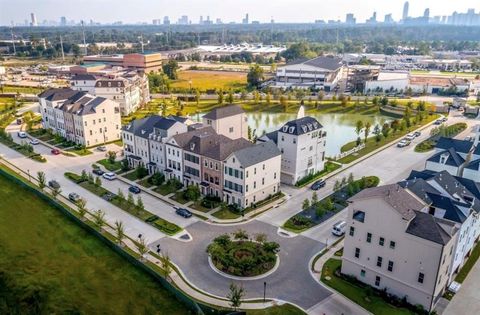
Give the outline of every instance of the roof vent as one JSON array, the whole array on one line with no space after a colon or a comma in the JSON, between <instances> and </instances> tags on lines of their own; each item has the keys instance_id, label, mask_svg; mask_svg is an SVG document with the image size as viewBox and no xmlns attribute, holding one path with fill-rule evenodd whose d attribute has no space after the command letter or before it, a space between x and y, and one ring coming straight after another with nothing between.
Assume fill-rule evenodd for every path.
<instances>
[{"instance_id":1,"label":"roof vent","mask_svg":"<svg viewBox=\"0 0 480 315\"><path fill-rule=\"evenodd\" d=\"M146 133L146 130L142 129L141 132L142 135Z\"/></svg>"}]
</instances>

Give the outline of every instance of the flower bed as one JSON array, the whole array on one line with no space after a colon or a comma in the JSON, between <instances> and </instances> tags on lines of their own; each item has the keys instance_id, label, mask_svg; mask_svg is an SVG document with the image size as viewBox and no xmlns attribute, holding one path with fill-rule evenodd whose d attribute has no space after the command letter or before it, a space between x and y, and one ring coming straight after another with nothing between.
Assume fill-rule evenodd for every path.
<instances>
[{"instance_id":1,"label":"flower bed","mask_svg":"<svg viewBox=\"0 0 480 315\"><path fill-rule=\"evenodd\" d=\"M241 277L252 277L264 274L273 269L278 259L277 254L279 250L279 244L274 242L269 242L263 234L256 235L255 240L249 239L249 236L242 230L233 233L233 238L228 234L221 235L214 239L212 243L208 246L207 251L215 268L229 275Z\"/></svg>"}]
</instances>

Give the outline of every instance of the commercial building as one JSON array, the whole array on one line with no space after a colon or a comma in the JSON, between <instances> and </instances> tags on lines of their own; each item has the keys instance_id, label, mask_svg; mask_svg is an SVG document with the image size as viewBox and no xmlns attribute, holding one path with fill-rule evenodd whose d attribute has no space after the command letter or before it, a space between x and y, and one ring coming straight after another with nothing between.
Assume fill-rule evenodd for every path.
<instances>
[{"instance_id":1,"label":"commercial building","mask_svg":"<svg viewBox=\"0 0 480 315\"><path fill-rule=\"evenodd\" d=\"M366 86L366 82L378 80L379 75L381 67L372 65L351 65L347 67L348 71L347 78L347 90L352 91L359 91L363 92Z\"/></svg>"},{"instance_id":2,"label":"commercial building","mask_svg":"<svg viewBox=\"0 0 480 315\"><path fill-rule=\"evenodd\" d=\"M131 69L139 71L143 71L145 73L155 72L161 69L163 58L161 53L133 53L131 54L125 54L103 55L96 55L84 56L83 60L85 64L94 63L107 64L113 66L119 66L123 67L127 69Z\"/></svg>"},{"instance_id":3,"label":"commercial building","mask_svg":"<svg viewBox=\"0 0 480 315\"><path fill-rule=\"evenodd\" d=\"M343 66L342 59L332 56L320 56L313 59L307 60L298 60L278 68L275 77L275 81L272 87L279 88L315 88L322 89L326 91L334 91L338 83L341 78Z\"/></svg>"},{"instance_id":4,"label":"commercial building","mask_svg":"<svg viewBox=\"0 0 480 315\"><path fill-rule=\"evenodd\" d=\"M449 282L450 269L458 236L458 225L451 221L436 217L428 213L428 205L414 194L397 184L364 189L349 200L346 235L344 243L341 272L355 277L359 280L379 290L384 290L400 298L405 298L409 303L422 305L426 310L431 311L443 294Z\"/></svg>"},{"instance_id":5,"label":"commercial building","mask_svg":"<svg viewBox=\"0 0 480 315\"><path fill-rule=\"evenodd\" d=\"M39 99L41 110L43 127L63 137L80 145L88 147L102 144L120 139L120 130L121 124L119 104L107 99L91 95L84 91L76 91L69 89L50 89L40 94Z\"/></svg>"}]
</instances>

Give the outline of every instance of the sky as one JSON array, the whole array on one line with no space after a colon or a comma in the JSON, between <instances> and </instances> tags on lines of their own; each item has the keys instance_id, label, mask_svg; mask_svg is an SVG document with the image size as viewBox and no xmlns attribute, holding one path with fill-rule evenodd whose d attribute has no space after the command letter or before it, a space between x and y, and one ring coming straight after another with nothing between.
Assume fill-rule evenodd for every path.
<instances>
[{"instance_id":1,"label":"sky","mask_svg":"<svg viewBox=\"0 0 480 315\"><path fill-rule=\"evenodd\" d=\"M151 23L153 19L162 19L166 15L170 16L170 20L174 22L182 15L188 15L189 19L196 23L200 15L209 16L213 20L220 17L223 22L240 21L248 12L251 20L257 20L268 23L272 17L277 22L312 22L318 19L324 19L345 20L345 13L354 13L360 23L371 16L373 11L377 11L377 19L382 21L385 14L392 13L395 20L401 19L404 0L256 0L108 0L0 0L0 25L10 25L11 21L22 24L25 19L30 19L30 12L36 13L37 21L50 20L59 21L60 17L64 16L69 20L91 20L107 23L117 21L128 23L144 22ZM450 15L453 11L464 12L469 8L474 8L477 13L480 9L480 0L410 0L410 16L421 16L426 7L430 7L430 16L441 15Z\"/></svg>"}]
</instances>

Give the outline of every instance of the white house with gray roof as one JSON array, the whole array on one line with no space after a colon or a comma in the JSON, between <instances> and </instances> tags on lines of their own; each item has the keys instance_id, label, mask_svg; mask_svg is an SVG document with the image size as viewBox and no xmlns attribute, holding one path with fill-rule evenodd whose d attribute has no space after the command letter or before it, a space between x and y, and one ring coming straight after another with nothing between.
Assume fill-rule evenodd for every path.
<instances>
[{"instance_id":1,"label":"white house with gray roof","mask_svg":"<svg viewBox=\"0 0 480 315\"><path fill-rule=\"evenodd\" d=\"M396 184L366 189L349 199L346 234L344 244L341 272L355 277L359 280L379 290L386 289L388 293L395 295L400 298L406 298L409 303L422 305L426 310L431 311L442 296L448 286L452 259L455 249L459 226L454 222L433 216L428 213L428 205L414 194Z\"/></svg>"},{"instance_id":2,"label":"white house with gray roof","mask_svg":"<svg viewBox=\"0 0 480 315\"><path fill-rule=\"evenodd\" d=\"M223 135L232 139L236 139L241 138L248 139L248 121L246 115L244 111L240 106L236 105L226 105L228 106L219 107L214 109L202 117L203 124L206 126L212 127L216 133Z\"/></svg>"},{"instance_id":3,"label":"white house with gray roof","mask_svg":"<svg viewBox=\"0 0 480 315\"><path fill-rule=\"evenodd\" d=\"M279 192L280 186L281 160L281 152L273 142L269 141L238 150L229 155L224 162L223 166L224 178L223 200L229 204L235 204L241 208L247 208Z\"/></svg>"},{"instance_id":4,"label":"white house with gray roof","mask_svg":"<svg viewBox=\"0 0 480 315\"><path fill-rule=\"evenodd\" d=\"M333 91L341 78L343 66L342 59L334 56L320 56L309 60L303 59L294 61L282 67L278 67L276 73L274 87L281 88L315 88L322 89L326 91Z\"/></svg>"}]
</instances>

